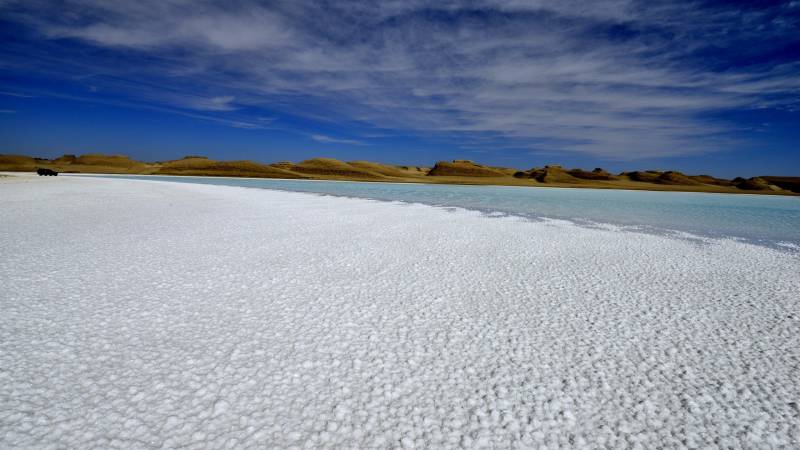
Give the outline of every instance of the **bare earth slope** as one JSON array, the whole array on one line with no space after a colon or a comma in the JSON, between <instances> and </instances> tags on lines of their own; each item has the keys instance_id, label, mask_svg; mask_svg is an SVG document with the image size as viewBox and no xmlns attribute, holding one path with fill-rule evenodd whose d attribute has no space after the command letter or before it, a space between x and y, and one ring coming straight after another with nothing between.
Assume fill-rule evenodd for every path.
<instances>
[{"instance_id":1,"label":"bare earth slope","mask_svg":"<svg viewBox=\"0 0 800 450\"><path fill-rule=\"evenodd\" d=\"M353 161L348 163L351 166L385 176L390 177L399 178L414 177L412 176L421 177L425 175L422 171L404 169L394 166L383 164L366 161Z\"/></svg>"},{"instance_id":2,"label":"bare earth slope","mask_svg":"<svg viewBox=\"0 0 800 450\"><path fill-rule=\"evenodd\" d=\"M466 160L456 160L452 162L442 161L436 163L433 168L429 171L428 176L472 177L501 177L509 175L503 171L485 166Z\"/></svg>"},{"instance_id":3,"label":"bare earth slope","mask_svg":"<svg viewBox=\"0 0 800 450\"><path fill-rule=\"evenodd\" d=\"M163 175L219 176L248 177L265 178L307 178L294 172L250 161L218 161L200 157L189 157L179 160L162 163L155 173Z\"/></svg>"},{"instance_id":4,"label":"bare earth slope","mask_svg":"<svg viewBox=\"0 0 800 450\"><path fill-rule=\"evenodd\" d=\"M28 172L35 171L37 166L37 161L32 157L20 155L0 155L0 170L7 171L17 171Z\"/></svg>"},{"instance_id":5,"label":"bare earth slope","mask_svg":"<svg viewBox=\"0 0 800 450\"><path fill-rule=\"evenodd\" d=\"M314 158L299 163L290 167L293 171L305 174L341 178L376 179L386 178L384 176L367 168L351 165L345 162L330 158Z\"/></svg>"},{"instance_id":6,"label":"bare earth slope","mask_svg":"<svg viewBox=\"0 0 800 450\"><path fill-rule=\"evenodd\" d=\"M28 176L29 183L0 183L0 448L639 448L794 448L799 439L797 369L800 347L799 255L726 239L698 241L514 218L489 218L475 212L257 189L114 179Z\"/></svg>"},{"instance_id":7,"label":"bare earth slope","mask_svg":"<svg viewBox=\"0 0 800 450\"><path fill-rule=\"evenodd\" d=\"M762 176L763 179L772 184L780 187L787 190L790 190L796 193L800 193L800 177L791 177L769 176Z\"/></svg>"}]
</instances>

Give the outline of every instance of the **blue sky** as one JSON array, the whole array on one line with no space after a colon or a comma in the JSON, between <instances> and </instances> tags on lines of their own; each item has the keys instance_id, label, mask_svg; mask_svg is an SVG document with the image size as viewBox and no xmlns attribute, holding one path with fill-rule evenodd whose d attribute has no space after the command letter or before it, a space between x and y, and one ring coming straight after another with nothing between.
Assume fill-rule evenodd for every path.
<instances>
[{"instance_id":1,"label":"blue sky","mask_svg":"<svg viewBox=\"0 0 800 450\"><path fill-rule=\"evenodd\" d=\"M232 1L0 0L0 152L52 157L65 153L122 153L141 160L167 160L198 153L219 159L298 160L319 156L424 165L443 159L466 158L489 164L526 168L552 163L589 168L600 166L612 170L659 168L725 176L769 174L800 175L800 0L777 2L673 2L621 0L397 1Z\"/></svg>"}]
</instances>

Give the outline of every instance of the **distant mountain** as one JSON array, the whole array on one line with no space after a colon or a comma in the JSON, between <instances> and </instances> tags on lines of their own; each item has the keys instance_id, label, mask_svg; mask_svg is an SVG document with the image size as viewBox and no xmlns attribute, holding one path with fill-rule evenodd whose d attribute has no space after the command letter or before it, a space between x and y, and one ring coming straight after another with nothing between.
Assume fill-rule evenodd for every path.
<instances>
[{"instance_id":1,"label":"distant mountain","mask_svg":"<svg viewBox=\"0 0 800 450\"><path fill-rule=\"evenodd\" d=\"M0 171L13 171L32 172L42 167L66 173L89 173L245 177L262 178L379 181L448 184L473 184L572 187L736 193L754 193L792 195L800 194L800 177L765 176L730 180L716 178L708 175L688 175L675 171L663 171L653 170L626 172L615 175L599 168L588 171L576 168L566 169L559 165L549 165L522 171L510 168L487 166L468 160L439 161L432 168L412 166L398 166L365 161L346 162L329 158L315 158L299 162L285 161L267 164L250 161L219 161L200 156L188 156L178 160L148 163L136 161L122 155L88 154L78 156L68 154L52 160L19 155L0 155Z\"/></svg>"}]
</instances>

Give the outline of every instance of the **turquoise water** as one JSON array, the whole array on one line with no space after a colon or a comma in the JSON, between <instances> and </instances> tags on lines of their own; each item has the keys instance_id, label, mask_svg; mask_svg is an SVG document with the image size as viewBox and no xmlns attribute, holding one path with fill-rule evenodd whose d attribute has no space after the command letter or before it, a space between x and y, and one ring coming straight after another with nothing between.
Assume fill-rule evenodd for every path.
<instances>
[{"instance_id":1,"label":"turquoise water","mask_svg":"<svg viewBox=\"0 0 800 450\"><path fill-rule=\"evenodd\" d=\"M548 218L571 220L582 224L605 223L651 232L679 231L705 236L738 238L757 243L768 244L786 243L800 245L800 197L668 192L491 186L475 186L292 180L151 176L125 176L121 178L249 187L393 201L412 202L445 207L456 207L528 217L533 219Z\"/></svg>"}]
</instances>

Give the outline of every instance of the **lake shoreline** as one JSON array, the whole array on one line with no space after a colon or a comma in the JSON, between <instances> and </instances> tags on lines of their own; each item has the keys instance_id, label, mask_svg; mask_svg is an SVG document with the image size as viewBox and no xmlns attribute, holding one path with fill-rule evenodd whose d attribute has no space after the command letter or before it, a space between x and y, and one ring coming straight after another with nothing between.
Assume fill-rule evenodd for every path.
<instances>
[{"instance_id":1,"label":"lake shoreline","mask_svg":"<svg viewBox=\"0 0 800 450\"><path fill-rule=\"evenodd\" d=\"M235 186L385 201L396 201L442 207L456 207L491 214L502 214L537 220L542 219L566 220L591 226L614 226L633 231L642 231L660 234L680 232L708 237L741 239L761 245L778 246L780 242L800 245L800 236L794 224L800 223L800 202L784 196L728 196L711 193L665 192L634 190L564 189L555 188L538 190L520 186L420 184L383 182L363 183L338 180L282 180L258 178L115 175L110 179L130 179L142 181Z\"/></svg>"},{"instance_id":2,"label":"lake shoreline","mask_svg":"<svg viewBox=\"0 0 800 450\"><path fill-rule=\"evenodd\" d=\"M133 177L151 177L155 179L159 178L178 177L184 178L235 179L319 182L365 183L372 184L398 184L405 185L412 184L459 186L479 186L504 188L509 187L562 189L577 189L600 190L661 192L698 194L727 194L760 196L767 195L794 197L800 197L800 194L789 191L781 192L756 191L706 190L694 190L676 189L669 186L619 187L604 185L591 185L547 184L543 183L531 184L527 183L521 184L500 184L463 181L459 180L451 182L441 181L403 181L354 179L340 178L316 178L300 179L284 178L213 175L185 175L151 174L99 173L71 173L67 172L60 175L70 176ZM6 172L11 175L25 172Z\"/></svg>"}]
</instances>

